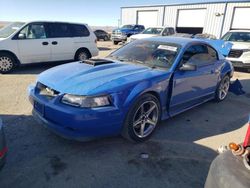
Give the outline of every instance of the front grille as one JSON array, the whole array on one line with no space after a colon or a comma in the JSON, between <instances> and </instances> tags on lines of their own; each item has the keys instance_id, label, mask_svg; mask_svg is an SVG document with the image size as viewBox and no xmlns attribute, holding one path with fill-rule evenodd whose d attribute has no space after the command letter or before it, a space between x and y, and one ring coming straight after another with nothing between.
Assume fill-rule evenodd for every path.
<instances>
[{"instance_id":1,"label":"front grille","mask_svg":"<svg viewBox=\"0 0 250 188\"><path fill-rule=\"evenodd\" d=\"M117 35L121 35L121 32L119 31L113 31L112 34Z\"/></svg>"},{"instance_id":2,"label":"front grille","mask_svg":"<svg viewBox=\"0 0 250 188\"><path fill-rule=\"evenodd\" d=\"M57 96L58 96L59 92L55 90L50 88L43 84L39 82L38 82L36 86L36 89L39 94L40 95L45 97L49 99L51 99Z\"/></svg>"},{"instance_id":3,"label":"front grille","mask_svg":"<svg viewBox=\"0 0 250 188\"><path fill-rule=\"evenodd\" d=\"M238 58L242 55L243 51L244 50L239 50L231 49L229 54L228 57L237 58Z\"/></svg>"}]
</instances>

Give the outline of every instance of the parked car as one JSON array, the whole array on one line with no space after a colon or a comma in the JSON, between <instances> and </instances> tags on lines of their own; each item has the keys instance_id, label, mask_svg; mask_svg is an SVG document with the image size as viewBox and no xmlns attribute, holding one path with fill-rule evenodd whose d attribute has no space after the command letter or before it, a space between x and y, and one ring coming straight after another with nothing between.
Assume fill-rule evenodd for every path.
<instances>
[{"instance_id":1,"label":"parked car","mask_svg":"<svg viewBox=\"0 0 250 188\"><path fill-rule=\"evenodd\" d=\"M250 30L234 30L227 32L222 38L223 40L232 42L233 44L233 46L227 58L227 59L231 61L234 67L241 67L250 70Z\"/></svg>"},{"instance_id":2,"label":"parked car","mask_svg":"<svg viewBox=\"0 0 250 188\"><path fill-rule=\"evenodd\" d=\"M4 28L0 30L0 73L7 73L13 70L17 65L24 64L32 63L56 61L69 60L82 60L90 58L94 56L98 55L98 49L96 45L96 38L94 34L89 27L85 24L80 24L60 22L27 22L29 23L14 22Z\"/></svg>"},{"instance_id":3,"label":"parked car","mask_svg":"<svg viewBox=\"0 0 250 188\"><path fill-rule=\"evenodd\" d=\"M142 25L125 25L120 28L113 30L112 33L111 38L113 42L113 44L117 45L120 42L124 42L128 40L126 39L132 35L137 34L143 31L146 28Z\"/></svg>"},{"instance_id":4,"label":"parked car","mask_svg":"<svg viewBox=\"0 0 250 188\"><path fill-rule=\"evenodd\" d=\"M7 149L5 138L3 127L1 119L0 120L0 169L2 168L5 163L6 159Z\"/></svg>"},{"instance_id":5,"label":"parked car","mask_svg":"<svg viewBox=\"0 0 250 188\"><path fill-rule=\"evenodd\" d=\"M112 53L106 59L94 59L57 66L42 73L38 76L36 84L29 87L29 98L33 106L33 115L39 120L43 122L45 126L54 132L66 138L79 140L121 134L126 138L130 140L139 142L148 139L154 131L160 120L166 119L207 101L212 100L221 101L225 99L229 90L230 79L233 75L233 68L230 62L224 59L224 56L210 44L201 40L195 39L167 37L152 37L145 39L139 40L129 43ZM217 42L213 40L211 44Z\"/></svg>"},{"instance_id":6,"label":"parked car","mask_svg":"<svg viewBox=\"0 0 250 188\"><path fill-rule=\"evenodd\" d=\"M110 40L110 36L106 31L102 30L95 30L94 32L97 38L97 40L104 39L102 40L106 41Z\"/></svg>"},{"instance_id":7,"label":"parked car","mask_svg":"<svg viewBox=\"0 0 250 188\"><path fill-rule=\"evenodd\" d=\"M171 27L149 27L139 34L137 34L133 35L128 38L128 42L129 42L139 39L147 38L157 36L167 36L175 34L175 29Z\"/></svg>"},{"instance_id":8,"label":"parked car","mask_svg":"<svg viewBox=\"0 0 250 188\"><path fill-rule=\"evenodd\" d=\"M196 34L192 37L194 38L201 39L212 39L216 40L217 39L215 35L210 34L206 33L198 33L200 34Z\"/></svg>"}]
</instances>

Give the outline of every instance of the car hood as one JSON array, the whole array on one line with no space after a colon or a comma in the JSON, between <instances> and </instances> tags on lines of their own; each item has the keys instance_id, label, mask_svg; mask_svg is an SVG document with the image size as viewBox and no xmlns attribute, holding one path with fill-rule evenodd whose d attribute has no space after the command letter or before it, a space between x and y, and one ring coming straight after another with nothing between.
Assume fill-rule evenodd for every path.
<instances>
[{"instance_id":1,"label":"car hood","mask_svg":"<svg viewBox=\"0 0 250 188\"><path fill-rule=\"evenodd\" d=\"M242 49L242 50L246 49L250 49L250 42L232 42L233 46L232 45L232 49Z\"/></svg>"},{"instance_id":2,"label":"car hood","mask_svg":"<svg viewBox=\"0 0 250 188\"><path fill-rule=\"evenodd\" d=\"M58 66L50 69L42 73L38 77L38 81L47 86L61 93L73 94L78 95L95 95L99 94L110 93L118 91L128 85L136 83L142 80L149 79L157 75L166 74L166 70L154 69L143 65L118 62L115 62L110 64L95 66L83 63L77 62L67 64Z\"/></svg>"},{"instance_id":3,"label":"car hood","mask_svg":"<svg viewBox=\"0 0 250 188\"><path fill-rule=\"evenodd\" d=\"M135 34L137 35L133 35L129 38L136 39L140 39L152 37L157 36L156 34Z\"/></svg>"},{"instance_id":4,"label":"car hood","mask_svg":"<svg viewBox=\"0 0 250 188\"><path fill-rule=\"evenodd\" d=\"M128 32L133 30L131 29L125 28L121 29L123 28L117 28L119 29L114 29L113 32Z\"/></svg>"},{"instance_id":5,"label":"car hood","mask_svg":"<svg viewBox=\"0 0 250 188\"><path fill-rule=\"evenodd\" d=\"M206 39L200 39L198 40L203 40L210 44L211 45L219 52L223 55L225 56L229 56L228 55L231 49L233 44L231 42L222 40Z\"/></svg>"}]
</instances>

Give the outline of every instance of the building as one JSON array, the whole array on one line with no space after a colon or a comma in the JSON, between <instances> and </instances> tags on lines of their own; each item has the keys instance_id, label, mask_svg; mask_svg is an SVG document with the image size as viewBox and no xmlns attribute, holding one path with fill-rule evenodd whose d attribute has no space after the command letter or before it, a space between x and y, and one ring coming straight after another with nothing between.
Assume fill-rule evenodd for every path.
<instances>
[{"instance_id":1,"label":"building","mask_svg":"<svg viewBox=\"0 0 250 188\"><path fill-rule=\"evenodd\" d=\"M166 5L142 6L125 7L121 7L121 25L130 24L141 24L146 27L155 26L170 26L176 28L176 31L180 33L190 33L194 34L199 33L206 33L214 35L218 38L225 34L228 30L235 29L250 29L250 1L232 1L234 0L222 1L219 0L215 1L211 1L199 3L174 4Z\"/></svg>"}]
</instances>

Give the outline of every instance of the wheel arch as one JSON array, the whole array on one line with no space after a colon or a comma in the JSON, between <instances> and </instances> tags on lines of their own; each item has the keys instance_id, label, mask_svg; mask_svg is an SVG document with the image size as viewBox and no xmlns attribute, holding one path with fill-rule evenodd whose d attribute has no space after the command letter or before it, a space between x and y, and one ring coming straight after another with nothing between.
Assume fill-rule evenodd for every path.
<instances>
[{"instance_id":1,"label":"wheel arch","mask_svg":"<svg viewBox=\"0 0 250 188\"><path fill-rule=\"evenodd\" d=\"M149 86L153 83L150 83L146 81L140 83L133 88L127 97L124 103L124 107L128 109L129 110L135 103L140 97L146 94L150 94L157 98L157 99L159 102L161 110L162 112L162 99L160 93L152 87Z\"/></svg>"},{"instance_id":2,"label":"wheel arch","mask_svg":"<svg viewBox=\"0 0 250 188\"><path fill-rule=\"evenodd\" d=\"M6 53L10 55L14 58L16 62L15 62L18 66L20 63L20 61L16 55L16 54L8 50L0 50L0 53Z\"/></svg>"},{"instance_id":3,"label":"wheel arch","mask_svg":"<svg viewBox=\"0 0 250 188\"><path fill-rule=\"evenodd\" d=\"M75 53L74 59L78 58L77 57L77 54L82 50L87 51L89 55L89 59L90 57L91 59L92 55L88 48L84 47L81 47L77 49Z\"/></svg>"},{"instance_id":4,"label":"wheel arch","mask_svg":"<svg viewBox=\"0 0 250 188\"><path fill-rule=\"evenodd\" d=\"M221 70L220 79L224 78L227 74L230 78L233 77L234 69L230 62L227 62L227 60L224 64L224 65Z\"/></svg>"}]
</instances>

